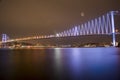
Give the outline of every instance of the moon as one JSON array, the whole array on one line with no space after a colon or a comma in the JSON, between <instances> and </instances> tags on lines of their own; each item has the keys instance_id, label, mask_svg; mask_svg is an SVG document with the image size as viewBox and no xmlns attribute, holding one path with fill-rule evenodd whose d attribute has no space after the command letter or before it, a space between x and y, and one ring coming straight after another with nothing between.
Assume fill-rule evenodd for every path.
<instances>
[{"instance_id":1,"label":"moon","mask_svg":"<svg viewBox=\"0 0 120 80\"><path fill-rule=\"evenodd\" d=\"M84 12L81 12L80 14L82 17L85 16Z\"/></svg>"}]
</instances>

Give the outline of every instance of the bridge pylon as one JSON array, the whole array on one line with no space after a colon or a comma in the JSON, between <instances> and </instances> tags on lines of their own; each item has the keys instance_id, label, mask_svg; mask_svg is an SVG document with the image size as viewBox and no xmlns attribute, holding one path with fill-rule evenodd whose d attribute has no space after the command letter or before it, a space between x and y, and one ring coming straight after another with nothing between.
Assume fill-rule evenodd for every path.
<instances>
[{"instance_id":1,"label":"bridge pylon","mask_svg":"<svg viewBox=\"0 0 120 80\"><path fill-rule=\"evenodd\" d=\"M110 11L111 19L112 32L112 43L115 48L116 44L116 37L115 26L114 19L114 15L118 15L116 14L120 12L118 11Z\"/></svg>"},{"instance_id":2,"label":"bridge pylon","mask_svg":"<svg viewBox=\"0 0 120 80\"><path fill-rule=\"evenodd\" d=\"M7 40L10 38L6 35L8 34L2 34L2 48L6 48L7 46Z\"/></svg>"}]
</instances>

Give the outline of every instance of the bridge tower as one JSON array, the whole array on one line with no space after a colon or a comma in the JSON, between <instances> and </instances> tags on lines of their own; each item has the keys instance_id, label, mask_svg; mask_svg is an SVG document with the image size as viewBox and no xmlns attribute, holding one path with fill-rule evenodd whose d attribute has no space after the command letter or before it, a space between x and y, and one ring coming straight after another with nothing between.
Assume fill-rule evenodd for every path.
<instances>
[{"instance_id":1,"label":"bridge tower","mask_svg":"<svg viewBox=\"0 0 120 80\"><path fill-rule=\"evenodd\" d=\"M116 41L115 32L114 19L114 13L116 12L112 11L110 12L111 16L111 20L112 24L111 22L112 26L112 37L113 45L115 48L116 44Z\"/></svg>"},{"instance_id":2,"label":"bridge tower","mask_svg":"<svg viewBox=\"0 0 120 80\"><path fill-rule=\"evenodd\" d=\"M2 34L2 47L5 48L7 47L7 44L6 43L9 38L7 35L8 34Z\"/></svg>"},{"instance_id":3,"label":"bridge tower","mask_svg":"<svg viewBox=\"0 0 120 80\"><path fill-rule=\"evenodd\" d=\"M116 15L120 12L118 11L110 11L111 19L112 31L112 41L114 48L116 45L116 37L115 26L114 19L114 15Z\"/></svg>"}]
</instances>

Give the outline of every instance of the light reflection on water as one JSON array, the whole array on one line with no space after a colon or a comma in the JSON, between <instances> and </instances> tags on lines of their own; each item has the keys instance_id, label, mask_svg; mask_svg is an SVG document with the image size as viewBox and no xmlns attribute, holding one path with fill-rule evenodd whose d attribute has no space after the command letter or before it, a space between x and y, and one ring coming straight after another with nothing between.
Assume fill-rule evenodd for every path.
<instances>
[{"instance_id":1,"label":"light reflection on water","mask_svg":"<svg viewBox=\"0 0 120 80\"><path fill-rule=\"evenodd\" d=\"M120 70L120 49L118 48L56 48L52 49L45 49L27 50L0 50L0 80L11 80L9 79L16 80L41 80L54 80L52 79L59 80L119 80Z\"/></svg>"}]
</instances>

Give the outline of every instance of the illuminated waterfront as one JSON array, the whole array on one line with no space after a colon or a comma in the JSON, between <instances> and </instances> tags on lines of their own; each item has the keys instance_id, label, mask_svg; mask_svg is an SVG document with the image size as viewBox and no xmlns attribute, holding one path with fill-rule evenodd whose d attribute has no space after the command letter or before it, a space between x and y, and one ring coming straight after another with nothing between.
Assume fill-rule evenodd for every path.
<instances>
[{"instance_id":1,"label":"illuminated waterfront","mask_svg":"<svg viewBox=\"0 0 120 80\"><path fill-rule=\"evenodd\" d=\"M10 50L0 49L0 80L118 80L120 79L119 74L120 76L120 48L50 48L44 49L46 48L42 48L40 49L20 49Z\"/></svg>"}]
</instances>

